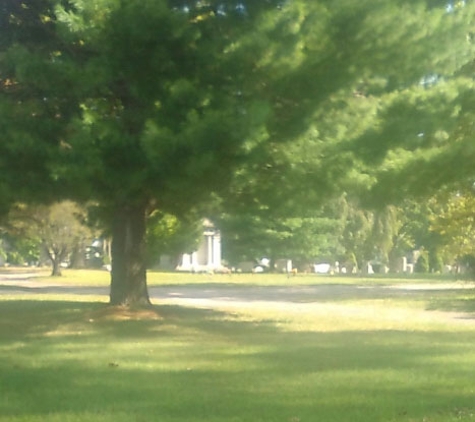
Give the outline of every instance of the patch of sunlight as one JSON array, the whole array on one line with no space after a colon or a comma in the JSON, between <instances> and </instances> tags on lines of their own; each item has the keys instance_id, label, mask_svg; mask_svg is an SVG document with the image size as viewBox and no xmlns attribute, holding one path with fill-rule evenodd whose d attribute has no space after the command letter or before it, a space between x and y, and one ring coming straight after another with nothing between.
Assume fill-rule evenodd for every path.
<instances>
[{"instance_id":1,"label":"patch of sunlight","mask_svg":"<svg viewBox=\"0 0 475 422\"><path fill-rule=\"evenodd\" d=\"M69 325L65 326L61 326L53 330L47 331L42 335L45 337L56 337L77 336L81 336L86 334L90 334L92 332L89 330L85 330L83 325L70 326ZM32 337L37 337L37 334L31 334Z\"/></svg>"},{"instance_id":2,"label":"patch of sunlight","mask_svg":"<svg viewBox=\"0 0 475 422\"><path fill-rule=\"evenodd\" d=\"M463 368L470 369L475 365L475 352L471 350L471 346L467 347L462 344L459 346L454 345L455 350L459 348L464 349L470 349L465 351L459 351L455 352L453 351L449 354L439 354L435 356L428 356L424 358L424 364L432 364L440 368L442 371L444 367L448 367L452 368L455 364L463 373Z\"/></svg>"},{"instance_id":3,"label":"patch of sunlight","mask_svg":"<svg viewBox=\"0 0 475 422\"><path fill-rule=\"evenodd\" d=\"M97 412L85 411L72 411L68 412L64 411L52 412L44 414L32 415L18 415L0 416L0 422L42 422L46 421L51 422L86 422L84 421L93 422L130 422L134 416L129 413L98 411Z\"/></svg>"},{"instance_id":4,"label":"patch of sunlight","mask_svg":"<svg viewBox=\"0 0 475 422\"><path fill-rule=\"evenodd\" d=\"M24 342L13 342L13 343L2 345L0 346L0 350L7 352L16 352L26 346L26 343Z\"/></svg>"},{"instance_id":5,"label":"patch of sunlight","mask_svg":"<svg viewBox=\"0 0 475 422\"><path fill-rule=\"evenodd\" d=\"M37 302L47 302L54 301L58 300L66 302L96 303L109 303L109 297L105 295L88 295L72 294L56 293L58 294L50 293L41 294L23 293L13 293L11 294L4 294L0 295L0 302L5 301L24 301L33 300Z\"/></svg>"},{"instance_id":6,"label":"patch of sunlight","mask_svg":"<svg viewBox=\"0 0 475 422\"><path fill-rule=\"evenodd\" d=\"M436 331L441 329L464 330L475 330L475 320L461 319L458 314L436 311L427 311L419 304L412 304L413 307L406 307L406 303L399 305L390 304L385 301L374 300L355 303L316 303L302 304L282 303L278 304L265 302L247 306L233 306L233 304L220 304L213 309L228 313L225 319L230 321L255 323L272 325L284 331L308 331L321 332L385 330Z\"/></svg>"}]
</instances>

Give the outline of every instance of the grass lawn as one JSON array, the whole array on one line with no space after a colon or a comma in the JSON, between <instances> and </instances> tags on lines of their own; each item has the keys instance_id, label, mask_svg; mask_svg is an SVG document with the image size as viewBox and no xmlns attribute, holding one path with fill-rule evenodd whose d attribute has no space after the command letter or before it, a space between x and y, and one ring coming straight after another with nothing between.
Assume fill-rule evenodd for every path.
<instances>
[{"instance_id":1,"label":"grass lawn","mask_svg":"<svg viewBox=\"0 0 475 422\"><path fill-rule=\"evenodd\" d=\"M371 289L401 282L393 279L343 279L303 276L292 278L267 276L209 276L151 273L151 284L192 284L196 286L215 284L222 279L225 283L270 286L322 284L326 286L326 297L311 296L306 302L220 302L215 306L194 307L167 303L157 304L152 310L133 313L105 306L106 296L47 294L39 296L18 293L0 294L0 422L52 421L57 422L219 421L228 422L320 422L342 421L355 422L392 421L415 422L475 421L475 291L471 289L431 289L411 290ZM65 284L101 285L108 282L107 274L99 272L66 272ZM337 295L338 284L358 285L351 295ZM424 283L428 281L411 279L410 283ZM336 281L335 295L330 285Z\"/></svg>"}]
</instances>

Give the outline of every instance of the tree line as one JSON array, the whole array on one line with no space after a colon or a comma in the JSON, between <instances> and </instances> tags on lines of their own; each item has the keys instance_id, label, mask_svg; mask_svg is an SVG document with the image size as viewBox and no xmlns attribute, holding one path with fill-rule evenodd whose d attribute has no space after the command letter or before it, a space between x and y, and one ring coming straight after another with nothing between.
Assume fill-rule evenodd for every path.
<instances>
[{"instance_id":1,"label":"tree line","mask_svg":"<svg viewBox=\"0 0 475 422\"><path fill-rule=\"evenodd\" d=\"M238 268L241 262L258 262L264 258L269 259L271 266L279 259L291 259L294 267L301 271L313 271L313 266L321 262L336 264L348 274L358 273L364 270L368 263L394 273L402 273L401 258L413 266L414 272L437 273L460 270L475 271L474 198L472 192L441 191L425 201L407 200L397 205L387 205L377 211L364 208L349 199L347 193L331 200L320 208L309 211L307 216L275 217L252 214L220 214L214 223L222 234L223 252L223 267ZM93 217L93 207L63 201L49 205L37 205L15 204L4 221L0 256L3 262L12 265L36 265L50 261L52 265L52 275L61 275L61 265L77 268L105 268L110 264L108 247L110 234L102 230ZM146 242L147 246L147 268L162 268L160 259L167 255L172 265L177 266L183 253L190 253L197 250L203 234L203 221L197 216L191 220L180 220L175 216L156 211L147 218Z\"/></svg>"}]
</instances>

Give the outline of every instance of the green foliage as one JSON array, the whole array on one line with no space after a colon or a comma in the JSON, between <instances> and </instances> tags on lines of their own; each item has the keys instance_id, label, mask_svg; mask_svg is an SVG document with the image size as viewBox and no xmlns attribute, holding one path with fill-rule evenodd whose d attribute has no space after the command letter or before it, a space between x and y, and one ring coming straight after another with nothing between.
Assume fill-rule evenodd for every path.
<instances>
[{"instance_id":1,"label":"green foliage","mask_svg":"<svg viewBox=\"0 0 475 422\"><path fill-rule=\"evenodd\" d=\"M345 263L348 259L351 264L357 267L361 265L366 261L372 259L373 246L369 242L372 229L372 216L371 212L362 209L355 204L345 199L342 203L342 207L345 225L342 232L340 241L346 251L342 260Z\"/></svg>"},{"instance_id":2,"label":"green foliage","mask_svg":"<svg viewBox=\"0 0 475 422\"><path fill-rule=\"evenodd\" d=\"M221 190L226 187L235 165L253 150L252 134L267 120L267 104L258 101L245 89L245 75L250 74L253 64L243 58L239 40L243 36L243 24L235 17L218 17L210 14L207 6L197 6L191 13L171 8L163 1L111 3L99 19L90 11L98 6L92 2L80 2L82 8L58 15L58 27L72 30L68 36L84 43L86 62L79 62L83 75L79 78L82 97L77 100L78 114L70 126L69 147L62 155L63 164L56 165L57 176L70 183L89 186L90 195L113 204L159 198L161 211L182 212L197 203L206 201L213 190ZM253 29L246 25L248 48L257 48L256 54L267 44L254 39ZM240 68L235 78L230 76L231 67L239 64ZM64 51L65 59L78 60ZM245 19L258 19L252 15ZM87 20L84 14L94 18Z\"/></svg>"},{"instance_id":3,"label":"green foliage","mask_svg":"<svg viewBox=\"0 0 475 422\"><path fill-rule=\"evenodd\" d=\"M22 256L20 252L14 250L12 251L8 251L7 254L7 263L11 265L17 265L15 266L24 265L25 261L24 257Z\"/></svg>"},{"instance_id":4,"label":"green foliage","mask_svg":"<svg viewBox=\"0 0 475 422\"><path fill-rule=\"evenodd\" d=\"M20 88L31 106L16 110L17 124L4 124L11 136L32 132L28 127L20 128L35 113L35 137L44 136L45 143L57 148L59 153L45 158L61 186L74 186L77 195L91 196L114 203L151 197L161 198L163 211L177 212L209 197L208 192L225 190L236 166L245 162L243 188L252 192L248 177L267 178L288 198L296 181L318 182L319 193L331 192L339 184L370 186L376 180L367 174L377 174L385 182L388 172L419 158L418 152L446 140L455 129L459 113L447 114L448 110L459 110L460 92L469 90L467 77L450 78L470 57L471 46L464 44L473 4L448 14L443 6L427 8L424 1L402 5L385 2L331 3L302 1L246 4L240 12L228 2L195 3L187 6L159 1L121 3L108 0L64 2L45 2L23 8L8 3L14 19L6 24L9 41L2 46L7 52L2 66L10 81L3 77L4 99L15 98ZM388 150L399 148L378 171L360 172L367 162L384 161ZM44 48L33 50L29 45L42 41ZM280 141L297 141L282 148ZM403 157L405 149L417 158ZM43 143L37 143L40 152L46 153ZM313 189L305 189L311 198L315 196ZM189 179L194 180L194 189L190 190Z\"/></svg>"},{"instance_id":5,"label":"green foliage","mask_svg":"<svg viewBox=\"0 0 475 422\"><path fill-rule=\"evenodd\" d=\"M41 250L51 261L53 266L57 266L63 261L67 259L75 247L83 243L85 239L90 240L92 232L86 225L86 212L76 204L68 200L48 206L44 205L33 205L16 204L9 213L5 228L8 233L12 243L12 251L8 261L13 264L20 264L38 261Z\"/></svg>"},{"instance_id":6,"label":"green foliage","mask_svg":"<svg viewBox=\"0 0 475 422\"><path fill-rule=\"evenodd\" d=\"M427 252L428 251L422 250L416 262L414 267L414 271L417 273L424 273L424 274L429 272L429 256Z\"/></svg>"},{"instance_id":7,"label":"green foliage","mask_svg":"<svg viewBox=\"0 0 475 422\"><path fill-rule=\"evenodd\" d=\"M474 277L475 275L475 255L473 254L468 254L459 258L458 263L465 266L468 272L469 276Z\"/></svg>"},{"instance_id":8,"label":"green foliage","mask_svg":"<svg viewBox=\"0 0 475 422\"><path fill-rule=\"evenodd\" d=\"M444 262L442 257L439 251L435 250L429 250L429 257L428 255L429 263L429 268L430 272L435 273L442 273L444 266Z\"/></svg>"},{"instance_id":9,"label":"green foliage","mask_svg":"<svg viewBox=\"0 0 475 422\"><path fill-rule=\"evenodd\" d=\"M283 217L266 212L242 214L227 214L222 217L219 224L223 240L223 252L225 259L235 264L241 261L253 261L265 257L273 260L285 258L294 260L294 264L305 264L320 259L333 259L341 253L342 249L338 241L342 226L342 222L338 215L334 215L332 210L328 207L316 210L309 216L304 217L296 216L289 216Z\"/></svg>"},{"instance_id":10,"label":"green foliage","mask_svg":"<svg viewBox=\"0 0 475 422\"><path fill-rule=\"evenodd\" d=\"M29 237L24 237L20 235L16 237L12 235L9 239L11 243L9 255L8 262L13 265L17 265L26 263L29 264L34 264L40 262L41 240L35 236Z\"/></svg>"},{"instance_id":11,"label":"green foliage","mask_svg":"<svg viewBox=\"0 0 475 422\"><path fill-rule=\"evenodd\" d=\"M147 224L147 245L148 261L149 265L156 264L161 256L168 255L174 258L181 254L194 252L197 248L203 234L203 224L202 220L198 218L178 219L172 215L163 213L155 210L148 219Z\"/></svg>"},{"instance_id":12,"label":"green foliage","mask_svg":"<svg viewBox=\"0 0 475 422\"><path fill-rule=\"evenodd\" d=\"M7 259L7 252L5 251L4 240L2 239L0 239L0 261L1 263L5 263Z\"/></svg>"},{"instance_id":13,"label":"green foliage","mask_svg":"<svg viewBox=\"0 0 475 422\"><path fill-rule=\"evenodd\" d=\"M443 191L433 199L433 205L435 211L430 220L431 226L431 230L440 237L442 244L441 251L452 263L465 255L472 255L475 250L475 243L473 239L475 238L475 216L474 212L475 206L475 198L471 189L461 187L463 188L455 192L451 191Z\"/></svg>"}]
</instances>

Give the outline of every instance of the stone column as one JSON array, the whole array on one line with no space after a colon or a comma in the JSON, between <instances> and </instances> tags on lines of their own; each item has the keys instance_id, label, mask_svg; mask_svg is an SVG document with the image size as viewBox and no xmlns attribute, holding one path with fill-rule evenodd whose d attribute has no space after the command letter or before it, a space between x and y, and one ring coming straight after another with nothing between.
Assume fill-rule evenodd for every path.
<instances>
[{"instance_id":1,"label":"stone column","mask_svg":"<svg viewBox=\"0 0 475 422\"><path fill-rule=\"evenodd\" d=\"M221 253L221 241L219 232L214 234L213 239L213 263L215 268L217 268L221 267L221 258L222 260Z\"/></svg>"}]
</instances>

